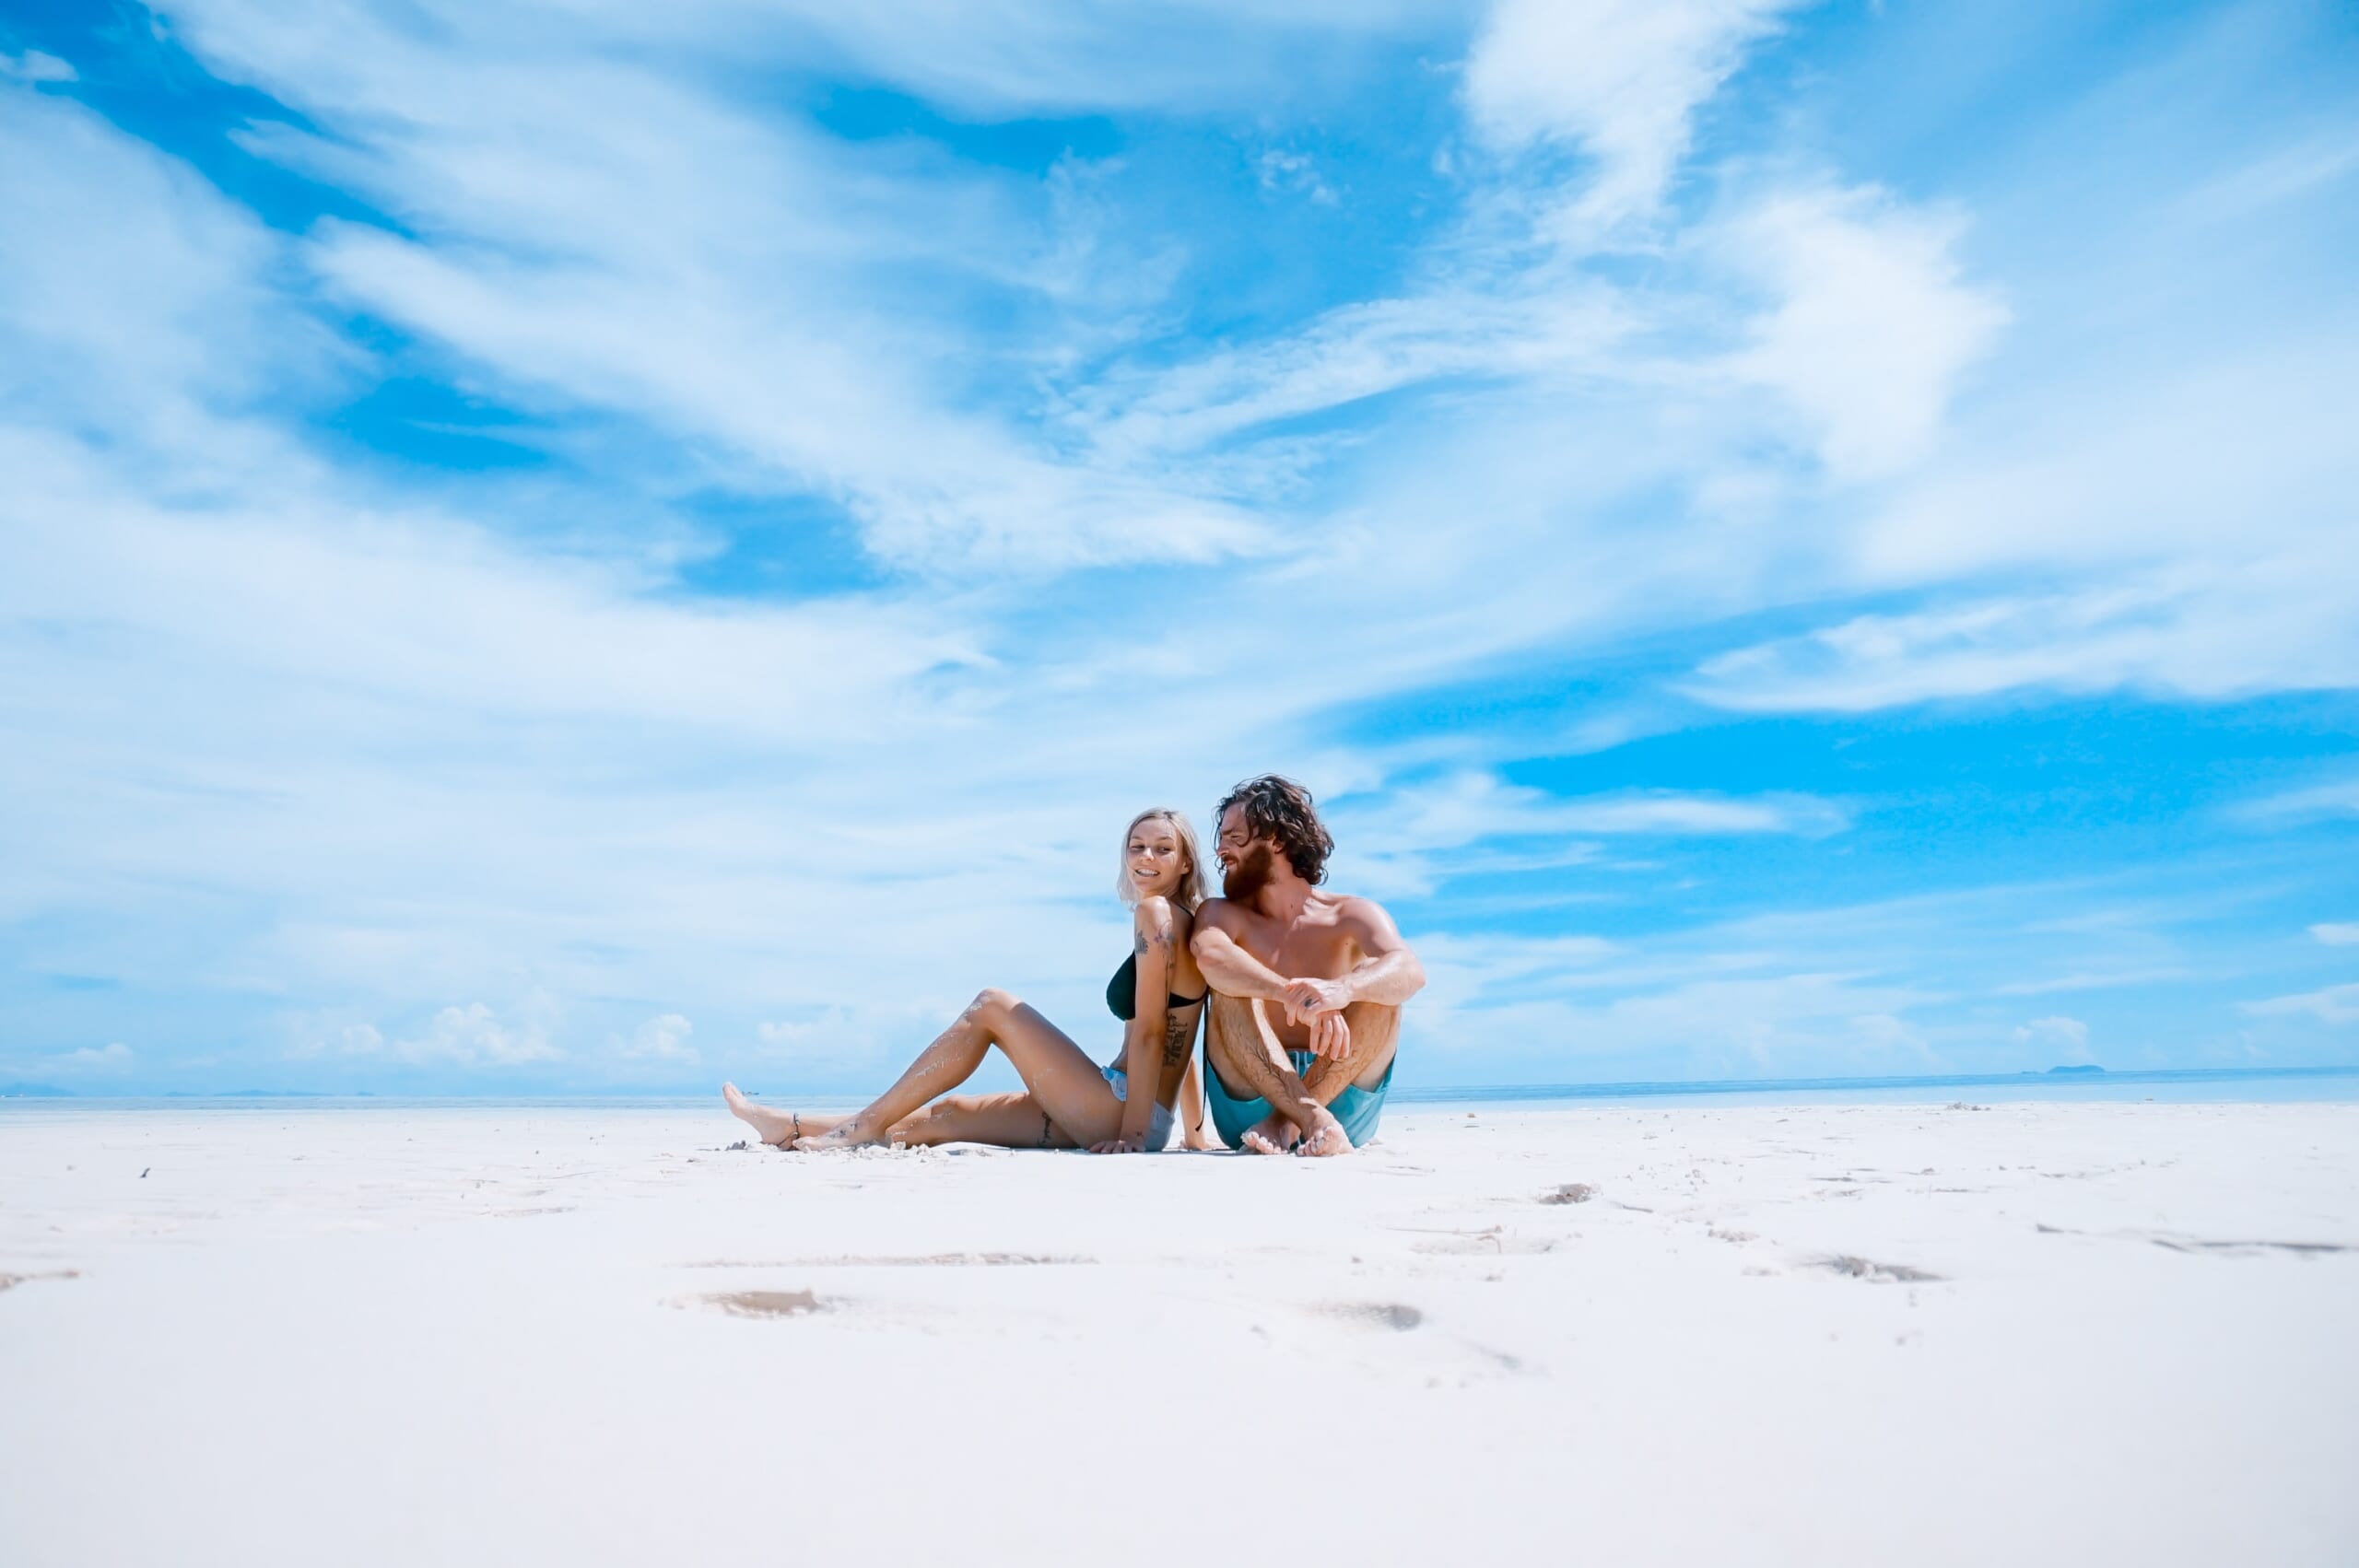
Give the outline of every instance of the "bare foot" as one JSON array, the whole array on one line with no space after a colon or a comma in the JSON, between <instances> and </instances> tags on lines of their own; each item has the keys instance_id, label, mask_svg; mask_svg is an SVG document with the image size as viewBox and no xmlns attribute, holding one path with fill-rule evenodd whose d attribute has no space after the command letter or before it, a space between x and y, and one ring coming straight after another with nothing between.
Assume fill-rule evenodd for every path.
<instances>
[{"instance_id":1,"label":"bare foot","mask_svg":"<svg viewBox=\"0 0 2359 1568\"><path fill-rule=\"evenodd\" d=\"M754 1128L764 1143L784 1147L799 1134L800 1129L793 1113L772 1110L749 1100L732 1083L724 1083L723 1092L724 1099L732 1114Z\"/></svg>"},{"instance_id":2,"label":"bare foot","mask_svg":"<svg viewBox=\"0 0 2359 1568\"><path fill-rule=\"evenodd\" d=\"M1292 1121L1280 1113L1274 1111L1241 1136L1240 1146L1243 1151L1258 1154L1281 1154L1291 1149L1301 1137L1300 1131Z\"/></svg>"},{"instance_id":3,"label":"bare foot","mask_svg":"<svg viewBox=\"0 0 2359 1568\"><path fill-rule=\"evenodd\" d=\"M1341 1122L1323 1107L1319 1107L1317 1119L1312 1128L1294 1152L1299 1157L1327 1157L1351 1153L1354 1146Z\"/></svg>"}]
</instances>

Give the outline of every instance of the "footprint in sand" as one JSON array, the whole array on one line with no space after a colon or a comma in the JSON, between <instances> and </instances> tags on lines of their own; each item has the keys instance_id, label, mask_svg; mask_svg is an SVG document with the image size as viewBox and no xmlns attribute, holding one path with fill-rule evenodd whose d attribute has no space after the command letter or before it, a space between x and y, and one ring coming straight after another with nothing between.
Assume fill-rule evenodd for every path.
<instances>
[{"instance_id":1,"label":"footprint in sand","mask_svg":"<svg viewBox=\"0 0 2359 1568\"><path fill-rule=\"evenodd\" d=\"M1820 1267L1851 1277L1877 1282L1939 1282L1944 1277L1910 1266L1882 1263L1849 1255L1839 1255L1821 1261Z\"/></svg>"},{"instance_id":2,"label":"footprint in sand","mask_svg":"<svg viewBox=\"0 0 2359 1568\"><path fill-rule=\"evenodd\" d=\"M81 1275L79 1270L63 1270L19 1274L12 1273L0 1273L0 1292L5 1292L19 1284L40 1281L60 1281L78 1279Z\"/></svg>"},{"instance_id":3,"label":"footprint in sand","mask_svg":"<svg viewBox=\"0 0 2359 1568\"><path fill-rule=\"evenodd\" d=\"M1387 1303L1339 1303L1326 1305L1317 1309L1321 1315L1367 1327L1405 1332L1415 1328L1423 1323L1425 1316L1421 1310L1406 1305Z\"/></svg>"},{"instance_id":4,"label":"footprint in sand","mask_svg":"<svg viewBox=\"0 0 2359 1568\"><path fill-rule=\"evenodd\" d=\"M710 1294L702 1298L704 1303L733 1316L767 1318L803 1316L822 1310L822 1305L812 1290L795 1291L749 1291Z\"/></svg>"},{"instance_id":5,"label":"footprint in sand","mask_svg":"<svg viewBox=\"0 0 2359 1568\"><path fill-rule=\"evenodd\" d=\"M1543 1204L1559 1205L1587 1202L1596 1196L1597 1188L1590 1184L1575 1182L1562 1185L1539 1198L1538 1201Z\"/></svg>"}]
</instances>

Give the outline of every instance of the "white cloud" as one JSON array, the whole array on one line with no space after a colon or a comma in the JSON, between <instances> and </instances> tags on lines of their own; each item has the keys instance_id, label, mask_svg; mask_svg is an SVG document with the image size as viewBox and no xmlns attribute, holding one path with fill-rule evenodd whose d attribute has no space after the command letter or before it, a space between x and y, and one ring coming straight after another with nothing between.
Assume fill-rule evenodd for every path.
<instances>
[{"instance_id":1,"label":"white cloud","mask_svg":"<svg viewBox=\"0 0 2359 1568\"><path fill-rule=\"evenodd\" d=\"M2303 1015L2329 1024L2359 1023L2359 983L2333 986L2305 993L2282 996L2245 1004L2244 1011L2254 1015L2268 1016Z\"/></svg>"},{"instance_id":2,"label":"white cloud","mask_svg":"<svg viewBox=\"0 0 2359 1568\"><path fill-rule=\"evenodd\" d=\"M2338 685L2359 680L2359 623L2346 618L2351 590L2331 571L2300 581L2289 565L2225 574L2191 568L2117 577L2106 584L2073 591L1995 598L1903 614L1866 614L1813 632L1731 651L1706 661L1683 690L1717 706L1753 711L1856 711L2032 687L2083 694L2133 686L2215 698L2267 690Z\"/></svg>"},{"instance_id":3,"label":"white cloud","mask_svg":"<svg viewBox=\"0 0 2359 1568\"><path fill-rule=\"evenodd\" d=\"M1802 415L1825 470L1837 480L1879 477L1907 467L1931 450L1957 378L1989 347L2010 314L1989 290L1965 284L1954 252L1962 224L1955 216L1907 207L1878 190L1785 191L1751 206L1730 223L1724 239L1732 258L1776 291L1778 303L1752 324L1750 345L1729 362L1731 373L1778 391Z\"/></svg>"},{"instance_id":4,"label":"white cloud","mask_svg":"<svg viewBox=\"0 0 2359 1568\"><path fill-rule=\"evenodd\" d=\"M2359 945L2359 922L2325 922L2308 926L2308 933L2320 943L2338 946Z\"/></svg>"},{"instance_id":5,"label":"white cloud","mask_svg":"<svg viewBox=\"0 0 2359 1568\"><path fill-rule=\"evenodd\" d=\"M2182 965L2131 968L2100 973L2075 972L2043 979L2006 983L1994 988L1993 994L2007 997L2048 995L2067 992L2098 990L2115 990L2133 987L2143 987L2164 981L2181 981L2196 977L2199 972Z\"/></svg>"},{"instance_id":6,"label":"white cloud","mask_svg":"<svg viewBox=\"0 0 2359 1568\"><path fill-rule=\"evenodd\" d=\"M29 50L18 55L0 50L0 76L27 83L63 82L77 80L79 76L69 62L36 50Z\"/></svg>"},{"instance_id":7,"label":"white cloud","mask_svg":"<svg viewBox=\"0 0 2359 1568\"><path fill-rule=\"evenodd\" d=\"M1586 837L1635 836L1673 838L1761 834L1823 836L1843 830L1849 819L1840 804L1802 795L1737 798L1662 790L1560 798L1538 790L1509 785L1488 772L1463 771L1410 785L1388 780L1379 798L1364 802L1344 796L1331 811L1343 848L1337 864L1374 894L1390 897L1428 893L1449 876L1567 868L1590 860L1597 851Z\"/></svg>"},{"instance_id":8,"label":"white cloud","mask_svg":"<svg viewBox=\"0 0 2359 1568\"><path fill-rule=\"evenodd\" d=\"M328 340L269 283L279 248L263 227L177 161L116 131L93 111L69 100L0 88L0 208L11 216L0 228L0 405L135 441L135 456L170 452L180 482L193 488L215 481L252 454L253 436L224 427L214 412L318 383L334 352Z\"/></svg>"},{"instance_id":9,"label":"white cloud","mask_svg":"<svg viewBox=\"0 0 2359 1568\"><path fill-rule=\"evenodd\" d=\"M555 1059L565 1054L547 1038L544 1026L535 1021L518 1027L504 1024L489 1006L477 1001L467 1006L446 1006L434 1015L425 1035L394 1042L386 1049L392 1057L412 1065L446 1065L463 1068L507 1067Z\"/></svg>"},{"instance_id":10,"label":"white cloud","mask_svg":"<svg viewBox=\"0 0 2359 1568\"><path fill-rule=\"evenodd\" d=\"M2359 815L2359 778L2348 778L2286 790L2250 801L2236 808L2235 814L2247 822L2270 825L2333 819Z\"/></svg>"},{"instance_id":11,"label":"white cloud","mask_svg":"<svg viewBox=\"0 0 2359 1568\"><path fill-rule=\"evenodd\" d=\"M620 1055L633 1059L651 1059L676 1065L693 1065L700 1061L698 1051L687 1042L695 1028L689 1019L678 1013L665 1013L642 1023L621 1048Z\"/></svg>"},{"instance_id":12,"label":"white cloud","mask_svg":"<svg viewBox=\"0 0 2359 1568\"><path fill-rule=\"evenodd\" d=\"M2204 222L2250 222L2268 207L2310 194L2318 186L2334 183L2359 170L2359 135L2345 133L2308 137L2274 149L2190 193L2183 201L2187 212Z\"/></svg>"},{"instance_id":13,"label":"white cloud","mask_svg":"<svg viewBox=\"0 0 2359 1568\"><path fill-rule=\"evenodd\" d=\"M853 76L881 78L961 111L985 117L1143 108L1162 110L1259 108L1271 97L1331 70L1358 40L1444 35L1459 24L1463 0L1295 0L1279 10L1238 0L1164 0L1110 7L1086 0L880 0L850 7L822 0L707 0L654 7L616 0L565 0L565 24L599 48L686 53L699 60L838 68ZM445 18L466 8L435 6Z\"/></svg>"},{"instance_id":14,"label":"white cloud","mask_svg":"<svg viewBox=\"0 0 2359 1568\"><path fill-rule=\"evenodd\" d=\"M1262 189L1268 193L1298 193L1319 205L1336 205L1341 199L1336 192L1320 175L1316 159L1307 154L1273 148L1257 157L1254 164Z\"/></svg>"},{"instance_id":15,"label":"white cloud","mask_svg":"<svg viewBox=\"0 0 2359 1568\"><path fill-rule=\"evenodd\" d=\"M407 236L349 221L318 225L305 252L334 296L440 342L525 398L647 420L675 441L710 444L734 460L740 484L834 498L860 521L872 551L910 568L1213 560L1265 544L1253 515L1168 470L1074 461L974 395L972 347L949 305L982 290L1023 297L1039 287L1030 258L1049 247L1040 193L992 173L862 149L710 93L650 63L570 46L519 52L498 14L452 6L430 35L368 6L346 5L302 29L238 3L185 6L187 38L217 68L259 82L331 133L314 137L281 128L245 136L252 150L365 193L408 226ZM593 8L585 21L624 27L614 12Z\"/></svg>"},{"instance_id":16,"label":"white cloud","mask_svg":"<svg viewBox=\"0 0 2359 1568\"><path fill-rule=\"evenodd\" d=\"M44 1065L50 1070L70 1073L118 1074L129 1071L136 1054L123 1042L111 1042L101 1047L86 1047L46 1059Z\"/></svg>"},{"instance_id":17,"label":"white cloud","mask_svg":"<svg viewBox=\"0 0 2359 1568\"><path fill-rule=\"evenodd\" d=\"M1456 377L1528 383L1587 370L1606 374L1609 351L1636 325L1608 290L1578 284L1478 288L1439 287L1431 293L1350 305L1327 312L1297 333L1244 348L1222 350L1135 379L1116 373L1074 401L1081 432L1098 448L1118 458L1195 451L1238 432Z\"/></svg>"},{"instance_id":18,"label":"white cloud","mask_svg":"<svg viewBox=\"0 0 2359 1568\"><path fill-rule=\"evenodd\" d=\"M2089 1030L2085 1022L2067 1015L2051 1015L2032 1020L2013 1029L2013 1038L2019 1043L2058 1047L2076 1059L2085 1059Z\"/></svg>"},{"instance_id":19,"label":"white cloud","mask_svg":"<svg viewBox=\"0 0 2359 1568\"><path fill-rule=\"evenodd\" d=\"M1465 92L1470 118L1490 145L1509 151L1541 141L1577 144L1597 159L1598 171L1580 205L1584 218L1605 223L1647 212L1659 197L1689 147L1694 112L1736 68L1747 46L1767 31L1795 0L1497 0L1466 63Z\"/></svg>"}]
</instances>

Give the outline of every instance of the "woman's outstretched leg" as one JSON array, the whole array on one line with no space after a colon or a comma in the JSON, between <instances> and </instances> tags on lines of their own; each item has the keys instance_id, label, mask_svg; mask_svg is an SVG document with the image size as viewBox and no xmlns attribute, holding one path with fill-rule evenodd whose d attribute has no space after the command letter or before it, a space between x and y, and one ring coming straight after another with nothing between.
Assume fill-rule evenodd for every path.
<instances>
[{"instance_id":1,"label":"woman's outstretched leg","mask_svg":"<svg viewBox=\"0 0 2359 1568\"><path fill-rule=\"evenodd\" d=\"M1070 1149L1079 1146L1027 1091L983 1095L953 1095L936 1101L893 1127L890 1141L921 1146L969 1142L1015 1149Z\"/></svg>"},{"instance_id":2,"label":"woman's outstretched leg","mask_svg":"<svg viewBox=\"0 0 2359 1568\"><path fill-rule=\"evenodd\" d=\"M724 1083L723 1095L731 1113L756 1129L762 1142L785 1148L796 1138L823 1135L849 1118L840 1115L781 1110L765 1106L749 1099L732 1083Z\"/></svg>"},{"instance_id":3,"label":"woman's outstretched leg","mask_svg":"<svg viewBox=\"0 0 2359 1568\"><path fill-rule=\"evenodd\" d=\"M1035 1010L1003 990L986 989L921 1053L896 1083L869 1106L822 1134L803 1137L793 1146L809 1152L882 1142L899 1135L896 1124L968 1080L995 1044L1008 1056L1043 1115L1074 1141L1085 1145L1111 1137L1119 1130L1122 1107L1096 1066L1080 1047Z\"/></svg>"}]
</instances>

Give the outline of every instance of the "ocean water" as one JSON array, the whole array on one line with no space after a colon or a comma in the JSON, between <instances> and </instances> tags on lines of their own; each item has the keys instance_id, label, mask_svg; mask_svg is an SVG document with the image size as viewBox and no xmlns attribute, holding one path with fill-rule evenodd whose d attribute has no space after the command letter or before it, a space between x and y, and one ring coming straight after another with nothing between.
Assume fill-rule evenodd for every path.
<instances>
[{"instance_id":1,"label":"ocean water","mask_svg":"<svg viewBox=\"0 0 2359 1568\"><path fill-rule=\"evenodd\" d=\"M1672 1099L1730 1104L1843 1104L2048 1101L2076 1102L2247 1103L2359 1101L2359 1065L2297 1069L2224 1069L2123 1071L2072 1070L1999 1074L1475 1086L1397 1085L1390 1097L1394 1105L1534 1105L1554 1102L1639 1102Z\"/></svg>"}]
</instances>

